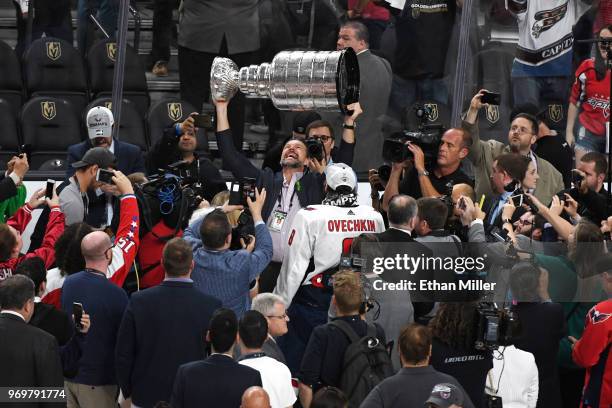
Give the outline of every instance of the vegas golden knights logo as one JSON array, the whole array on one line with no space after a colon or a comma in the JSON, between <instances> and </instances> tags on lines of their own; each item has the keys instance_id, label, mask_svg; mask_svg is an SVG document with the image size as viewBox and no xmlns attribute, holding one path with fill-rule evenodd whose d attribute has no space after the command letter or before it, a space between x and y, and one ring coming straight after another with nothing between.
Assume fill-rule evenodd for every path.
<instances>
[{"instance_id":1,"label":"vegas golden knights logo","mask_svg":"<svg viewBox=\"0 0 612 408\"><path fill-rule=\"evenodd\" d=\"M106 44L107 57L112 61L115 62L116 58L117 45L115 42L111 42Z\"/></svg>"},{"instance_id":2,"label":"vegas golden knights logo","mask_svg":"<svg viewBox=\"0 0 612 408\"><path fill-rule=\"evenodd\" d=\"M498 122L500 116L499 111L499 106L495 105L490 105L486 107L486 120L492 124L494 124Z\"/></svg>"},{"instance_id":3,"label":"vegas golden knights logo","mask_svg":"<svg viewBox=\"0 0 612 408\"><path fill-rule=\"evenodd\" d=\"M56 115L56 107L55 102L49 101L45 101L41 102L41 113L44 118L48 120L52 120Z\"/></svg>"},{"instance_id":4,"label":"vegas golden knights logo","mask_svg":"<svg viewBox=\"0 0 612 408\"><path fill-rule=\"evenodd\" d=\"M47 42L46 45L46 49L48 58L52 60L56 60L60 58L61 56L61 46L60 42Z\"/></svg>"},{"instance_id":5,"label":"vegas golden knights logo","mask_svg":"<svg viewBox=\"0 0 612 408\"><path fill-rule=\"evenodd\" d=\"M552 121L556 123L560 122L563 118L563 108L561 104L550 104L548 108L549 117Z\"/></svg>"},{"instance_id":6,"label":"vegas golden knights logo","mask_svg":"<svg viewBox=\"0 0 612 408\"><path fill-rule=\"evenodd\" d=\"M182 107L181 103L169 103L167 104L168 116L172 121L177 121L182 118L183 113L182 112Z\"/></svg>"},{"instance_id":7,"label":"vegas golden knights logo","mask_svg":"<svg viewBox=\"0 0 612 408\"><path fill-rule=\"evenodd\" d=\"M434 103L427 103L423 105L425 106L424 107L428 109L430 113L429 122L434 122L439 118L439 114L438 105Z\"/></svg>"},{"instance_id":8,"label":"vegas golden knights logo","mask_svg":"<svg viewBox=\"0 0 612 408\"><path fill-rule=\"evenodd\" d=\"M105 102L104 104L106 108L112 111L112 102Z\"/></svg>"}]
</instances>

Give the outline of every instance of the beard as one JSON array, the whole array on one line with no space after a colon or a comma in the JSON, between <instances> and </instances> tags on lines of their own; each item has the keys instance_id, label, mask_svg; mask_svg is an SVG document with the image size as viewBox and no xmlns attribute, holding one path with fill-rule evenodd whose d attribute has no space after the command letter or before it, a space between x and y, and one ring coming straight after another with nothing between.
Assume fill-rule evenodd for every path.
<instances>
[{"instance_id":1,"label":"beard","mask_svg":"<svg viewBox=\"0 0 612 408\"><path fill-rule=\"evenodd\" d=\"M280 164L282 167L286 167L295 169L302 168L304 164L302 162L298 161L289 161L286 159L281 159Z\"/></svg>"}]
</instances>

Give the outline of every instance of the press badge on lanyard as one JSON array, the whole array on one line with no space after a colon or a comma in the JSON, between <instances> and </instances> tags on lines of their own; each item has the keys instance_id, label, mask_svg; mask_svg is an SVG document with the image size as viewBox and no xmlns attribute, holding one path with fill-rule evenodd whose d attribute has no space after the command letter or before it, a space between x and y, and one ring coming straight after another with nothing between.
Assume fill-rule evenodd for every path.
<instances>
[{"instance_id":1,"label":"press badge on lanyard","mask_svg":"<svg viewBox=\"0 0 612 408\"><path fill-rule=\"evenodd\" d=\"M278 232L280 232L285 221L287 217L288 213L277 209L273 211L269 228L273 231Z\"/></svg>"}]
</instances>

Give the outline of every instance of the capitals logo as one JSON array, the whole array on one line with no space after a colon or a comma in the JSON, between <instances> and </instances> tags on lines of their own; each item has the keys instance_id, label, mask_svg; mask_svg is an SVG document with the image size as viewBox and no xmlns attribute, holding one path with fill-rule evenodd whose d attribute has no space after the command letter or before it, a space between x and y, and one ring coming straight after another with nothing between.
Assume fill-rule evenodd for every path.
<instances>
[{"instance_id":1,"label":"capitals logo","mask_svg":"<svg viewBox=\"0 0 612 408\"><path fill-rule=\"evenodd\" d=\"M605 313L599 312L594 306L589 313L589 318L594 325L597 324L602 323L608 320L612 315L611 313Z\"/></svg>"},{"instance_id":2,"label":"capitals logo","mask_svg":"<svg viewBox=\"0 0 612 408\"><path fill-rule=\"evenodd\" d=\"M564 18L567 12L568 6L568 2L554 9L541 11L536 13L534 17L535 21L532 28L532 33L533 37L537 39L541 34L541 33L550 29L558 22Z\"/></svg>"},{"instance_id":3,"label":"capitals logo","mask_svg":"<svg viewBox=\"0 0 612 408\"><path fill-rule=\"evenodd\" d=\"M594 97L589 97L586 102L586 103L590 105L594 108L592 109L597 109L602 110L602 112L605 118L608 118L610 115L610 100L606 98L598 98L597 95Z\"/></svg>"}]
</instances>

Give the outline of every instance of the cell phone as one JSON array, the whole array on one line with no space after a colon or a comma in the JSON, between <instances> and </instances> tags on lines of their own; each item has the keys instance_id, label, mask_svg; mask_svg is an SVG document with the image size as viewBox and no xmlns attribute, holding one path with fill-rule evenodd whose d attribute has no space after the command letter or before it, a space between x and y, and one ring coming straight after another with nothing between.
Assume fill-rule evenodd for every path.
<instances>
[{"instance_id":1,"label":"cell phone","mask_svg":"<svg viewBox=\"0 0 612 408\"><path fill-rule=\"evenodd\" d=\"M53 193L55 184L55 181L51 179L48 179L46 185L45 197L50 199L53 197Z\"/></svg>"},{"instance_id":2,"label":"cell phone","mask_svg":"<svg viewBox=\"0 0 612 408\"><path fill-rule=\"evenodd\" d=\"M75 326L79 330L83 328L82 324L81 323L81 319L83 315L84 311L82 303L77 302L73 302L73 314L74 318Z\"/></svg>"},{"instance_id":3,"label":"cell phone","mask_svg":"<svg viewBox=\"0 0 612 408\"><path fill-rule=\"evenodd\" d=\"M215 119L214 115L207 113L202 113L200 114L195 114L192 116L194 119L194 126L198 128L208 129L211 130L214 128L215 124Z\"/></svg>"},{"instance_id":4,"label":"cell phone","mask_svg":"<svg viewBox=\"0 0 612 408\"><path fill-rule=\"evenodd\" d=\"M248 205L247 201L247 197L251 197L251 200L255 200L255 192L256 180L253 178L244 178L237 182L232 182L230 188L230 192L229 205L242 205L246 207Z\"/></svg>"},{"instance_id":5,"label":"cell phone","mask_svg":"<svg viewBox=\"0 0 612 408\"><path fill-rule=\"evenodd\" d=\"M524 196L523 194L519 194L511 197L513 203L515 207L519 207L522 206L524 200Z\"/></svg>"},{"instance_id":6,"label":"cell phone","mask_svg":"<svg viewBox=\"0 0 612 408\"><path fill-rule=\"evenodd\" d=\"M114 184L113 180L112 182L112 176L113 178L114 174L112 171L104 169L98 169L96 180L103 183L110 184Z\"/></svg>"},{"instance_id":7,"label":"cell phone","mask_svg":"<svg viewBox=\"0 0 612 408\"><path fill-rule=\"evenodd\" d=\"M481 98L481 102L485 104L496 105L500 105L501 101L501 94L499 93L491 92L487 91L483 91L482 94Z\"/></svg>"}]
</instances>

